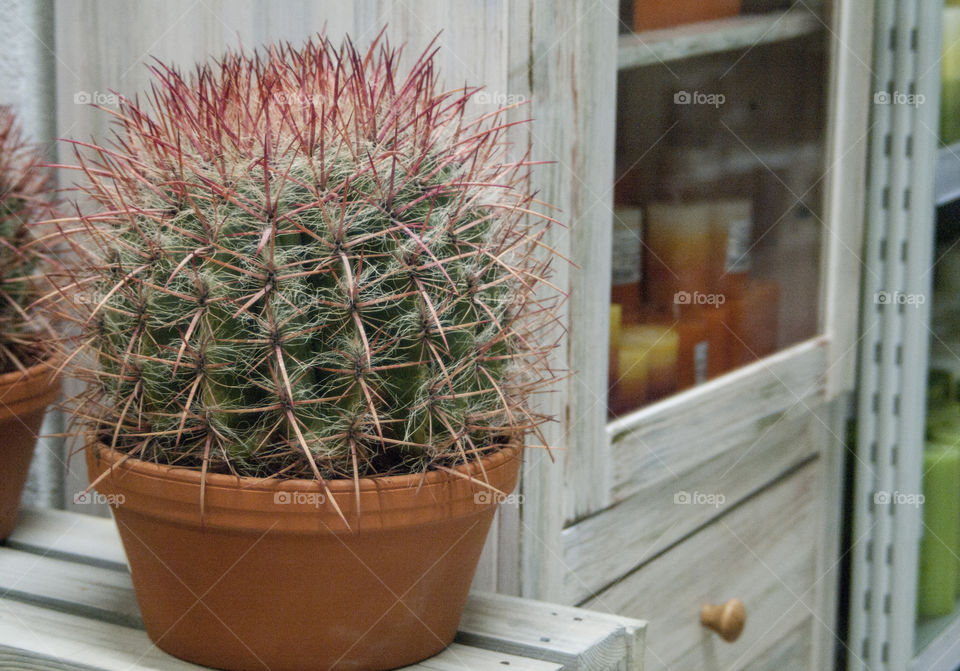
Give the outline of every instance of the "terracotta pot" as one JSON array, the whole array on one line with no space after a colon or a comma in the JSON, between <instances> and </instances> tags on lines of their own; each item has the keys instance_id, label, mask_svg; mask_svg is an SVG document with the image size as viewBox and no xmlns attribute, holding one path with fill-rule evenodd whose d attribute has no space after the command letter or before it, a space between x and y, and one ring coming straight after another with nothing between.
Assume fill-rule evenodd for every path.
<instances>
[{"instance_id":1,"label":"terracotta pot","mask_svg":"<svg viewBox=\"0 0 960 671\"><path fill-rule=\"evenodd\" d=\"M0 540L5 539L13 529L16 522L18 506L46 409L58 397L60 389L60 379L51 377L51 370L47 364L41 363L30 368L25 372L15 371L0 375L0 451Z\"/></svg>"},{"instance_id":2,"label":"terracotta pot","mask_svg":"<svg viewBox=\"0 0 960 671\"><path fill-rule=\"evenodd\" d=\"M96 488L113 500L115 517L129 562L147 634L162 649L185 660L219 668L243 670L385 669L412 664L438 652L452 642L499 497L475 482L443 472L360 480L359 516L353 480L328 481L328 487L350 524L349 530L315 481L273 480L208 474L201 517L200 472L130 459L116 467ZM521 448L511 445L482 460L488 483L507 494L516 486ZM118 462L122 455L100 444L87 449L88 469L92 480ZM478 480L484 477L476 463L458 470Z\"/></svg>"}]
</instances>

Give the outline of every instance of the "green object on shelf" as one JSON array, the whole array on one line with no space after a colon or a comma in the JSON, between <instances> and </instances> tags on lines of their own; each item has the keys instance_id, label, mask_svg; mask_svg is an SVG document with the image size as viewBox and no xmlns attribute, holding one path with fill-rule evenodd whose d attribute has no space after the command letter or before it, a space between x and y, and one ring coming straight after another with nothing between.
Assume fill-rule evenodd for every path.
<instances>
[{"instance_id":1,"label":"green object on shelf","mask_svg":"<svg viewBox=\"0 0 960 671\"><path fill-rule=\"evenodd\" d=\"M942 82L940 132L941 140L944 144L950 144L960 139L960 7L945 7L943 11L942 58Z\"/></svg>"},{"instance_id":2,"label":"green object on shelf","mask_svg":"<svg viewBox=\"0 0 960 671\"><path fill-rule=\"evenodd\" d=\"M926 423L926 433L928 440L934 441L938 443L955 444L960 444L960 405L952 400L933 404L928 409Z\"/></svg>"},{"instance_id":3,"label":"green object on shelf","mask_svg":"<svg viewBox=\"0 0 960 671\"><path fill-rule=\"evenodd\" d=\"M928 406L938 406L952 400L953 382L953 378L949 371L932 367L928 372L927 393L927 400Z\"/></svg>"},{"instance_id":4,"label":"green object on shelf","mask_svg":"<svg viewBox=\"0 0 960 671\"><path fill-rule=\"evenodd\" d=\"M960 447L936 443L928 443L924 452L923 503L923 533L920 544L917 608L919 618L949 615L953 610L960 577L960 474ZM901 505L906 502L890 500L891 505Z\"/></svg>"}]
</instances>

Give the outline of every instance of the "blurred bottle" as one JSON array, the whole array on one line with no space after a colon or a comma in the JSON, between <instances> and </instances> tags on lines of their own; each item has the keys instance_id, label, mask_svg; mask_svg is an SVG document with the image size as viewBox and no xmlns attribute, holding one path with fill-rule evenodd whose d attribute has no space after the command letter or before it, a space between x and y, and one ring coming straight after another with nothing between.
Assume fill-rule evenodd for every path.
<instances>
[{"instance_id":1,"label":"blurred bottle","mask_svg":"<svg viewBox=\"0 0 960 671\"><path fill-rule=\"evenodd\" d=\"M731 347L731 365L738 366L753 362L757 359L774 353L777 349L778 313L780 294L780 287L775 281L765 280L750 280L741 296L730 302L730 318L732 334Z\"/></svg>"},{"instance_id":2,"label":"blurred bottle","mask_svg":"<svg viewBox=\"0 0 960 671\"><path fill-rule=\"evenodd\" d=\"M642 210L636 207L618 206L614 208L612 239L611 293L611 303L622 305L622 322L628 324L640 322L642 259Z\"/></svg>"},{"instance_id":3,"label":"blurred bottle","mask_svg":"<svg viewBox=\"0 0 960 671\"><path fill-rule=\"evenodd\" d=\"M740 0L634 0L633 17L634 31L651 30L739 15L741 6Z\"/></svg>"}]
</instances>

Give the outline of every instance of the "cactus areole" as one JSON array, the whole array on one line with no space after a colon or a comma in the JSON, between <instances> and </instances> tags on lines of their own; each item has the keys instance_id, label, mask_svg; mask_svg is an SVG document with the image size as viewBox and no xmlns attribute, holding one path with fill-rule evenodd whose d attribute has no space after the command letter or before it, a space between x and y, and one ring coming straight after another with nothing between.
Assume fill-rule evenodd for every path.
<instances>
[{"instance_id":1,"label":"cactus areole","mask_svg":"<svg viewBox=\"0 0 960 671\"><path fill-rule=\"evenodd\" d=\"M103 444L145 460L241 476L326 479L412 473L475 461L518 433L534 430L546 419L531 409L530 398L553 378L547 363L558 295L548 282L552 253L543 240L551 219L530 209L529 163L506 138L505 112L469 103L476 89L439 90L431 47L401 75L400 52L378 41L365 53L321 39L297 48L279 45L254 54L228 53L214 65L198 67L189 77L158 63L146 103L121 98L113 142L104 147L75 143L85 194L95 205L71 237L86 266L67 291L79 316L90 386L77 411Z\"/></svg>"},{"instance_id":2,"label":"cactus areole","mask_svg":"<svg viewBox=\"0 0 960 671\"><path fill-rule=\"evenodd\" d=\"M71 353L74 368L91 382L74 406L78 429L88 436L87 464L96 488L122 502L115 511L148 634L166 651L194 662L228 669L395 669L436 653L453 639L497 501L516 486L522 437L546 421L530 401L554 379L548 362L560 332L554 312L562 297L549 282L553 253L546 238L552 219L535 211L525 150L507 140L515 112L472 104L473 89L439 90L432 46L401 73L401 54L378 39L365 53L320 39L302 47L278 46L252 54L232 53L186 77L170 66L154 65L154 84L144 104L122 98L109 147L76 143L84 199L75 218L58 222L82 262L58 290L78 325L80 348Z\"/></svg>"}]
</instances>

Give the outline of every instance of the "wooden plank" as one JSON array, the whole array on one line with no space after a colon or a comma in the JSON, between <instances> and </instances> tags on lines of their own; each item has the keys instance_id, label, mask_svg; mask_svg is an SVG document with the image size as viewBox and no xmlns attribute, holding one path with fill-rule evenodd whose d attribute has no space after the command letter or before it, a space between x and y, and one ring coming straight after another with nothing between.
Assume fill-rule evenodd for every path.
<instances>
[{"instance_id":1,"label":"wooden plank","mask_svg":"<svg viewBox=\"0 0 960 671\"><path fill-rule=\"evenodd\" d=\"M113 520L49 509L28 509L21 509L18 525L5 543L11 548L41 554L48 557L63 558L75 562L117 570L127 571L127 561Z\"/></svg>"},{"instance_id":2,"label":"wooden plank","mask_svg":"<svg viewBox=\"0 0 960 671\"><path fill-rule=\"evenodd\" d=\"M179 660L157 649L143 631L0 598L0 612L4 615L0 631L0 670L23 671L127 671L132 668L157 671L187 671L207 668ZM505 667L522 671L559 671L561 665L457 644L453 644L441 653L423 662L404 668L419 671L458 671L465 669L501 670Z\"/></svg>"},{"instance_id":3,"label":"wooden plank","mask_svg":"<svg viewBox=\"0 0 960 671\"><path fill-rule=\"evenodd\" d=\"M433 671L462 671L466 669L486 669L502 671L505 669L525 671L560 671L563 667L558 664L542 660L532 659L495 651L454 643L440 653L415 665L403 668L412 670Z\"/></svg>"},{"instance_id":4,"label":"wooden plank","mask_svg":"<svg viewBox=\"0 0 960 671\"><path fill-rule=\"evenodd\" d=\"M617 68L622 70L641 66L664 64L677 60L708 54L750 48L763 44L791 39L809 34L824 27L811 10L805 8L783 12L749 15L703 22L671 28L624 34L618 37Z\"/></svg>"},{"instance_id":5,"label":"wooden plank","mask_svg":"<svg viewBox=\"0 0 960 671\"><path fill-rule=\"evenodd\" d=\"M564 562L569 571L565 581L564 602L578 603L604 588L718 517L736 503L760 490L791 467L807 459L819 449L816 419L804 408L795 408L789 412L725 434L717 434L713 437L728 448L710 455L691 468L675 472L664 471L660 479L648 485L629 499L563 530Z\"/></svg>"},{"instance_id":6,"label":"wooden plank","mask_svg":"<svg viewBox=\"0 0 960 671\"><path fill-rule=\"evenodd\" d=\"M608 424L607 430L613 466L611 503L623 501L666 476L675 477L730 448L718 440L720 436L743 431L789 409L809 410L818 404L823 395L826 367L827 341L824 337L805 342Z\"/></svg>"},{"instance_id":7,"label":"wooden plank","mask_svg":"<svg viewBox=\"0 0 960 671\"><path fill-rule=\"evenodd\" d=\"M775 641L773 645L756 657L745 667L743 671L808 671L812 668L819 669L829 669L834 667L832 661L825 666L811 665L811 659L816 657L811 655L811 630L814 625L814 618L809 618L790 633Z\"/></svg>"},{"instance_id":8,"label":"wooden plank","mask_svg":"<svg viewBox=\"0 0 960 671\"><path fill-rule=\"evenodd\" d=\"M127 572L93 566L7 548L0 552L0 594L4 598L16 600L129 627L142 628L142 621L135 597L130 576Z\"/></svg>"},{"instance_id":9,"label":"wooden plank","mask_svg":"<svg viewBox=\"0 0 960 671\"><path fill-rule=\"evenodd\" d=\"M861 276L863 272L863 238L867 165L868 115L864 113L872 91L871 70L866 64L872 63L873 23L873 3L847 1L833 3L831 40L832 62L826 145L826 172L824 176L824 222L822 239L820 300L822 320L821 332L830 338L826 397L833 398L843 392L853 390L855 383L860 312L859 307Z\"/></svg>"},{"instance_id":10,"label":"wooden plank","mask_svg":"<svg viewBox=\"0 0 960 671\"><path fill-rule=\"evenodd\" d=\"M456 640L476 646L499 650L528 657L561 663L564 669L604 670L622 669L629 671L642 668L643 642L646 622L576 608L500 595L471 593Z\"/></svg>"},{"instance_id":11,"label":"wooden plank","mask_svg":"<svg viewBox=\"0 0 960 671\"><path fill-rule=\"evenodd\" d=\"M816 613L815 590L818 579L815 562L821 501L816 498L823 465L816 460L735 509L699 533L585 603L588 608L632 616L641 613L655 614L648 627L647 661L649 669L698 669L707 671L746 668L772 646L781 641ZM738 642L727 644L699 624L699 611L702 603L722 603L733 597L743 600L747 611L746 627ZM809 636L805 636L805 655L811 648Z\"/></svg>"}]
</instances>

